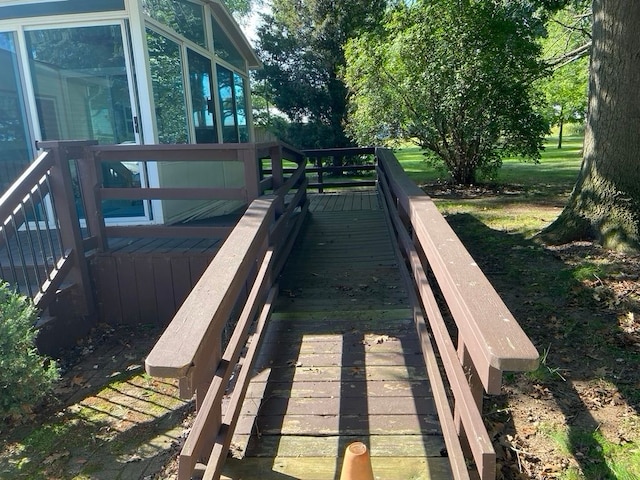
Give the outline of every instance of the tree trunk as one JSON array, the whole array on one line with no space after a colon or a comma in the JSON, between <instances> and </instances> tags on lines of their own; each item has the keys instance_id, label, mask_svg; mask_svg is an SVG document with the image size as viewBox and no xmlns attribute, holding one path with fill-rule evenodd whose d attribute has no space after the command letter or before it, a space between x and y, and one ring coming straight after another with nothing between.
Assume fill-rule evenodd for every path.
<instances>
[{"instance_id":1,"label":"tree trunk","mask_svg":"<svg viewBox=\"0 0 640 480\"><path fill-rule=\"evenodd\" d=\"M563 132L564 123L563 118L563 111L561 108L561 114L559 122L559 132L557 148L562 150Z\"/></svg>"},{"instance_id":2,"label":"tree trunk","mask_svg":"<svg viewBox=\"0 0 640 480\"><path fill-rule=\"evenodd\" d=\"M637 31L640 20L640 0L593 0L593 44L589 85L589 111L585 135L583 161L579 176L567 206L555 222L539 235L542 240L551 243L562 243L584 239L597 241L606 247L622 250L638 250L640 246L640 97L638 90L640 83L640 36Z\"/></svg>"}]
</instances>

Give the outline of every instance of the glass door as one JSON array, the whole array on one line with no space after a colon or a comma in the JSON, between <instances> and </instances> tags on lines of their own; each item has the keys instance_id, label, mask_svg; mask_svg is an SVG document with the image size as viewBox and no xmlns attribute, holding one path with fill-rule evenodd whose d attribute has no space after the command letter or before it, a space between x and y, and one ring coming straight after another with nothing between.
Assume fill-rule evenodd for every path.
<instances>
[{"instance_id":1,"label":"glass door","mask_svg":"<svg viewBox=\"0 0 640 480\"><path fill-rule=\"evenodd\" d=\"M105 144L139 143L136 128L135 102L131 86L131 69L122 24L37 29L25 31L25 35L41 136L42 140L72 140L93 139ZM103 165L104 187L139 188L143 182L138 162L115 162ZM132 220L146 217L143 201L109 200L102 205L105 219Z\"/></svg>"}]
</instances>

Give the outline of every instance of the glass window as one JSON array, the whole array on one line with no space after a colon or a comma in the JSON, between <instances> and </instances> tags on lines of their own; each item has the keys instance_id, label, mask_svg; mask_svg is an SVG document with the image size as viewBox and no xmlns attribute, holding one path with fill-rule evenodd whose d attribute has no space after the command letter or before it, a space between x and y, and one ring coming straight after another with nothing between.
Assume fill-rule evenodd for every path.
<instances>
[{"instance_id":1,"label":"glass window","mask_svg":"<svg viewBox=\"0 0 640 480\"><path fill-rule=\"evenodd\" d=\"M29 4L0 6L0 19L22 18L40 16L46 16L67 14L124 10L124 0L66 0L62 1L38 2L30 2Z\"/></svg>"},{"instance_id":2,"label":"glass window","mask_svg":"<svg viewBox=\"0 0 640 480\"><path fill-rule=\"evenodd\" d=\"M31 31L25 32L41 130L42 140L70 140L95 139L101 143L114 144L135 142L131 101L122 37L120 26L103 26L54 29Z\"/></svg>"},{"instance_id":3,"label":"glass window","mask_svg":"<svg viewBox=\"0 0 640 480\"><path fill-rule=\"evenodd\" d=\"M218 22L215 17L211 16L212 27L213 31L214 51L217 56L234 66L244 71L246 69L245 60L234 45Z\"/></svg>"},{"instance_id":4,"label":"glass window","mask_svg":"<svg viewBox=\"0 0 640 480\"><path fill-rule=\"evenodd\" d=\"M0 69L3 73L0 77L0 191L4 192L11 182L16 179L29 163L33 155L27 124L17 58L13 33L0 33Z\"/></svg>"},{"instance_id":5,"label":"glass window","mask_svg":"<svg viewBox=\"0 0 640 480\"><path fill-rule=\"evenodd\" d=\"M143 0L143 10L145 14L163 24L168 26L186 38L203 47L207 46L204 23L204 11L203 6L186 0Z\"/></svg>"},{"instance_id":6,"label":"glass window","mask_svg":"<svg viewBox=\"0 0 640 480\"><path fill-rule=\"evenodd\" d=\"M209 59L189 49L188 50L189 75L192 105L192 114L195 130L196 143L215 143L218 141L217 136L217 131L215 123L215 106L212 95L213 88L212 83L212 65Z\"/></svg>"},{"instance_id":7,"label":"glass window","mask_svg":"<svg viewBox=\"0 0 640 480\"><path fill-rule=\"evenodd\" d=\"M181 49L178 44L160 34L148 29L147 34L147 40L156 116L159 143L171 144L180 143L189 143L188 127L183 80Z\"/></svg>"},{"instance_id":8,"label":"glass window","mask_svg":"<svg viewBox=\"0 0 640 480\"><path fill-rule=\"evenodd\" d=\"M249 142L249 135L247 121L247 110L245 88L245 83L243 77L235 72L234 77L235 98L237 122L238 128L239 142Z\"/></svg>"},{"instance_id":9,"label":"glass window","mask_svg":"<svg viewBox=\"0 0 640 480\"><path fill-rule=\"evenodd\" d=\"M235 104L235 90L233 72L217 64L217 77L220 105L223 136L223 142L228 143L238 143L238 137L236 111Z\"/></svg>"}]
</instances>

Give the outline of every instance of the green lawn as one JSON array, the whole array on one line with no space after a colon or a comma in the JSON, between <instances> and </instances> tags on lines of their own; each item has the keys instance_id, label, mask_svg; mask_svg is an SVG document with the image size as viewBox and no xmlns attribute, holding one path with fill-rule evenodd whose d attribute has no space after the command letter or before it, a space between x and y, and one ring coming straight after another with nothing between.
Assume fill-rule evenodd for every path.
<instances>
[{"instance_id":1,"label":"green lawn","mask_svg":"<svg viewBox=\"0 0 640 480\"><path fill-rule=\"evenodd\" d=\"M540 163L525 162L519 158L509 158L504 160L503 165L499 172L497 180L497 184L516 184L526 186L551 184L567 186L573 185L580 167L583 137L579 136L564 137L562 149L556 149L557 137L549 137L546 142L546 147L542 154ZM437 181L445 181L449 178L446 173L426 164L420 147L406 147L396 150L396 154L408 175L419 184L431 183Z\"/></svg>"}]
</instances>

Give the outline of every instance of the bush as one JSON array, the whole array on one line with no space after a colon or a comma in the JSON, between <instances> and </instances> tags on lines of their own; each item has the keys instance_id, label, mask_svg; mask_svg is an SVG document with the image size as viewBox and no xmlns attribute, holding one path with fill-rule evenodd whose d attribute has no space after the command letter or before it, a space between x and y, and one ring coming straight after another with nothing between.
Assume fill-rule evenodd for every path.
<instances>
[{"instance_id":1,"label":"bush","mask_svg":"<svg viewBox=\"0 0 640 480\"><path fill-rule=\"evenodd\" d=\"M14 292L6 282L0 285L0 418L5 419L27 413L51 392L54 384L60 376L56 363L39 354L35 345L35 340L37 332L34 326L37 316L36 308L29 299Z\"/></svg>"}]
</instances>

